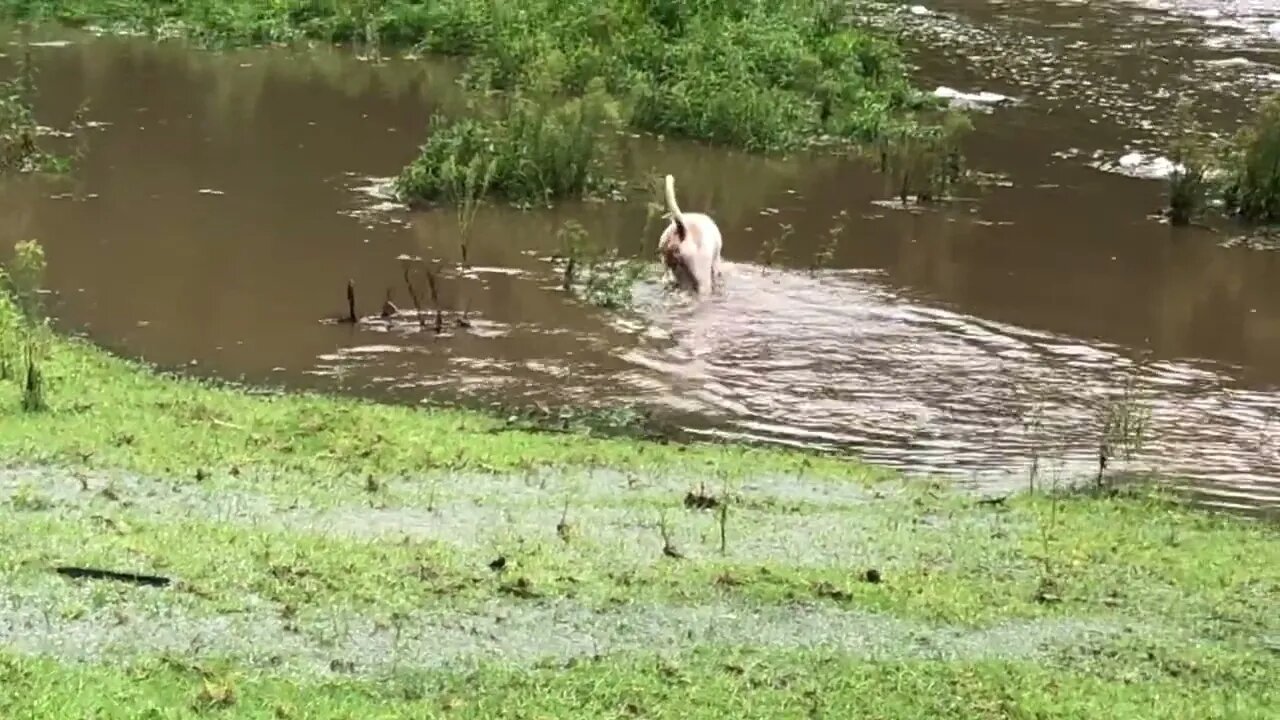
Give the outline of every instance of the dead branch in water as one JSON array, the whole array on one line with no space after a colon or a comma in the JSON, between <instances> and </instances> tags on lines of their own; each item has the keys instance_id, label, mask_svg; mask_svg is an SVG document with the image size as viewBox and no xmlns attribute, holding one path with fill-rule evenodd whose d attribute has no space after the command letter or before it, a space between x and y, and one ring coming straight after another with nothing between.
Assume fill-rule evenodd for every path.
<instances>
[{"instance_id":1,"label":"dead branch in water","mask_svg":"<svg viewBox=\"0 0 1280 720\"><path fill-rule=\"evenodd\" d=\"M472 324L468 318L470 302L468 299L463 308L461 315L454 320L459 328L468 328L472 327Z\"/></svg>"},{"instance_id":2,"label":"dead branch in water","mask_svg":"<svg viewBox=\"0 0 1280 720\"><path fill-rule=\"evenodd\" d=\"M438 290L435 273L428 268L425 271L432 302L435 309L435 318L434 329L437 334L441 333L443 329L443 313L439 301Z\"/></svg>"},{"instance_id":3,"label":"dead branch in water","mask_svg":"<svg viewBox=\"0 0 1280 720\"><path fill-rule=\"evenodd\" d=\"M420 327L425 327L425 322L422 307L417 293L411 278L411 267L409 259L405 259L402 264L403 278L416 312Z\"/></svg>"},{"instance_id":4,"label":"dead branch in water","mask_svg":"<svg viewBox=\"0 0 1280 720\"><path fill-rule=\"evenodd\" d=\"M570 254L566 263L564 273L562 285L562 290L566 292L571 292L576 268L576 258Z\"/></svg>"},{"instance_id":5,"label":"dead branch in water","mask_svg":"<svg viewBox=\"0 0 1280 720\"><path fill-rule=\"evenodd\" d=\"M392 287L388 286L386 289L385 298L381 313L381 317L385 319L399 314L399 309L392 300Z\"/></svg>"},{"instance_id":6,"label":"dead branch in water","mask_svg":"<svg viewBox=\"0 0 1280 720\"><path fill-rule=\"evenodd\" d=\"M354 281L349 279L347 285L346 293L348 306L348 317L343 321L354 324L358 322L358 318L356 310L356 303Z\"/></svg>"}]
</instances>

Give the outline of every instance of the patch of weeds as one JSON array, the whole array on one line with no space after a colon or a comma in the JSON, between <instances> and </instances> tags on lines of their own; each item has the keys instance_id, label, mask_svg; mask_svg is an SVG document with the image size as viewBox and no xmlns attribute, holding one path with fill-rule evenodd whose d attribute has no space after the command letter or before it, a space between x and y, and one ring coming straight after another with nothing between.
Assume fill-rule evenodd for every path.
<instances>
[{"instance_id":1,"label":"patch of weeds","mask_svg":"<svg viewBox=\"0 0 1280 720\"><path fill-rule=\"evenodd\" d=\"M1212 207L1244 224L1266 231L1280 222L1280 92L1264 99L1253 119L1227 139L1218 138L1205 131L1193 116L1191 100L1180 99L1176 114L1177 137L1170 147L1170 158L1174 165L1168 181L1168 201L1165 213L1173 225L1187 225Z\"/></svg>"},{"instance_id":2,"label":"patch of weeds","mask_svg":"<svg viewBox=\"0 0 1280 720\"><path fill-rule=\"evenodd\" d=\"M552 88L521 87L501 97L476 116L451 120L439 114L432 118L428 138L414 161L400 173L394 184L399 197L411 203L456 202L485 193L523 207L549 204L553 201L602 194L617 186L611 178L616 130L619 124L617 105L605 91L602 81L592 82L582 98L560 100Z\"/></svg>"},{"instance_id":3,"label":"patch of weeds","mask_svg":"<svg viewBox=\"0 0 1280 720\"><path fill-rule=\"evenodd\" d=\"M6 266L0 267L0 378L16 381L21 387L21 406L27 412L37 412L47 409L43 364L46 359L51 338L51 332L43 312L42 289L46 263L42 247L35 240L19 242L15 245L13 258Z\"/></svg>"},{"instance_id":4,"label":"patch of weeds","mask_svg":"<svg viewBox=\"0 0 1280 720\"><path fill-rule=\"evenodd\" d=\"M1096 485L1102 487L1105 471L1110 460L1117 455L1128 461L1141 451L1148 437L1150 428L1151 412L1149 404L1145 402L1137 390L1136 382L1143 363L1139 363L1126 377L1118 396L1108 397L1098 404L1096 410L1099 432L1099 466Z\"/></svg>"},{"instance_id":5,"label":"patch of weeds","mask_svg":"<svg viewBox=\"0 0 1280 720\"><path fill-rule=\"evenodd\" d=\"M11 497L9 503L14 510L30 512L40 512L52 509L55 505L53 500L29 483L23 482L15 491Z\"/></svg>"},{"instance_id":6,"label":"patch of weeds","mask_svg":"<svg viewBox=\"0 0 1280 720\"><path fill-rule=\"evenodd\" d=\"M774 267L780 258L789 238L794 234L794 226L788 223L783 223L779 225L780 233L776 236L766 238L762 243L757 255L757 262L766 268Z\"/></svg>"},{"instance_id":7,"label":"patch of weeds","mask_svg":"<svg viewBox=\"0 0 1280 720\"><path fill-rule=\"evenodd\" d=\"M620 406L605 408L588 408L567 406L555 408L540 404L534 406L504 409L507 430L525 430L541 432L582 433L604 437L611 437L656 440L666 441L679 433L678 429L657 421L648 410L633 406Z\"/></svg>"},{"instance_id":8,"label":"patch of weeds","mask_svg":"<svg viewBox=\"0 0 1280 720\"><path fill-rule=\"evenodd\" d=\"M878 147L880 171L886 175L894 193L905 207L912 199L919 204L944 199L966 174L959 141L973 128L969 116L956 112L945 112L937 124L923 124L915 121L902 123L882 135Z\"/></svg>"},{"instance_id":9,"label":"patch of weeds","mask_svg":"<svg viewBox=\"0 0 1280 720\"><path fill-rule=\"evenodd\" d=\"M847 216L847 211L843 210L840 213L842 220L827 231L827 238L816 252L810 270L811 274L829 266L833 260L837 251L840 239L845 229L843 218Z\"/></svg>"},{"instance_id":10,"label":"patch of weeds","mask_svg":"<svg viewBox=\"0 0 1280 720\"><path fill-rule=\"evenodd\" d=\"M609 189L595 168L583 170L582 147L563 136L582 119L575 99L594 109L594 94L617 98L617 122L639 132L711 142L752 151L794 151L814 145L866 145L894 132L932 133L928 118L942 103L911 86L899 39L861 24L845 3L828 0L656 2L645 0L534 0L514 5L485 0L318 2L311 0L193 0L158 4L141 0L83 0L71 4L39 0L0 0L0 12L12 17L144 31L159 36L184 35L214 47L313 40L358 44L366 55L378 59L384 48L412 46L412 51L467 58L466 85L503 92L515 106L482 117L451 121L435 118L421 158L404 170L404 197L426 202L447 199L448 172L462 172L477 153L499 157L493 193L525 205ZM557 90L550 96L531 90L542 85ZM446 158L454 158L455 170L442 169Z\"/></svg>"},{"instance_id":11,"label":"patch of weeds","mask_svg":"<svg viewBox=\"0 0 1280 720\"><path fill-rule=\"evenodd\" d=\"M1184 97L1179 99L1175 109L1176 124L1180 134L1172 145L1170 158L1175 166L1168 179L1168 205L1166 211L1170 223L1176 226L1187 226L1204 211L1212 188L1211 177L1212 152L1205 141L1205 135L1195 119L1193 111L1194 103L1188 98Z\"/></svg>"},{"instance_id":12,"label":"patch of weeds","mask_svg":"<svg viewBox=\"0 0 1280 720\"><path fill-rule=\"evenodd\" d=\"M1242 220L1256 224L1274 224L1280 221L1280 94L1275 94L1265 100L1251 123L1239 131L1231 142L1226 164L1227 178L1222 190L1224 209Z\"/></svg>"},{"instance_id":13,"label":"patch of weeds","mask_svg":"<svg viewBox=\"0 0 1280 720\"><path fill-rule=\"evenodd\" d=\"M62 173L71 169L71 159L48 151L40 147L37 141L39 127L34 117L33 104L36 93L35 73L28 49L24 47L17 57L15 75L0 81L0 173L29 173L33 172Z\"/></svg>"},{"instance_id":14,"label":"patch of weeds","mask_svg":"<svg viewBox=\"0 0 1280 720\"><path fill-rule=\"evenodd\" d=\"M622 256L616 248L605 248L593 240L581 224L573 220L567 220L557 232L563 266L561 287L564 291L572 293L593 305L610 310L620 310L630 308L633 302L633 291L636 283L651 273L652 265L638 259Z\"/></svg>"}]
</instances>

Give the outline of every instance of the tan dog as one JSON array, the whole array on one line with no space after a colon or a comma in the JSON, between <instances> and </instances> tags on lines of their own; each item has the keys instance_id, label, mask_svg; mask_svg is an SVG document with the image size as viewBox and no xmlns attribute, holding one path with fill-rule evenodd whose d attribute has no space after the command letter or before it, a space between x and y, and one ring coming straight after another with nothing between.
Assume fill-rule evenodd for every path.
<instances>
[{"instance_id":1,"label":"tan dog","mask_svg":"<svg viewBox=\"0 0 1280 720\"><path fill-rule=\"evenodd\" d=\"M680 286L704 295L713 290L713 283L720 278L721 232L712 218L702 213L682 213L676 201L673 176L669 174L665 178L666 205L672 220L659 239L658 250L663 262Z\"/></svg>"}]
</instances>

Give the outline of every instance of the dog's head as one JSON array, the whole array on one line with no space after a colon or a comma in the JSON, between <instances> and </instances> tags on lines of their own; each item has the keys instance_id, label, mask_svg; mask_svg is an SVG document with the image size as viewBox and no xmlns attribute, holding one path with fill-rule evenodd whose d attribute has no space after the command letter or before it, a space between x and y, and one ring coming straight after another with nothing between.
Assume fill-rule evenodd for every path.
<instances>
[{"instance_id":1,"label":"dog's head","mask_svg":"<svg viewBox=\"0 0 1280 720\"><path fill-rule=\"evenodd\" d=\"M686 243L690 238L688 230L684 224L679 222L672 222L664 231L659 240L658 247L659 255L667 266L672 268L685 263Z\"/></svg>"},{"instance_id":2,"label":"dog's head","mask_svg":"<svg viewBox=\"0 0 1280 720\"><path fill-rule=\"evenodd\" d=\"M692 249L689 244L696 242L690 235L682 224L673 223L664 232L659 241L658 252L662 262L672 273L678 284L696 289L698 285L697 278L690 264L692 260L690 256Z\"/></svg>"}]
</instances>

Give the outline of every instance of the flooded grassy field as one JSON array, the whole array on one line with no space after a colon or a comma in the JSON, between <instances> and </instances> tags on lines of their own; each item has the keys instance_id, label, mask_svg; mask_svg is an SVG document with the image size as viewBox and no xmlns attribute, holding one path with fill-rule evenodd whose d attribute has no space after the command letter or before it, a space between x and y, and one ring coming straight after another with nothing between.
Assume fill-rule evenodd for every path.
<instances>
[{"instance_id":1,"label":"flooded grassy field","mask_svg":"<svg viewBox=\"0 0 1280 720\"><path fill-rule=\"evenodd\" d=\"M33 49L42 93L36 108L43 124L61 127L85 98L92 127L83 167L67 179L11 181L0 195L5 243L37 236L46 246L59 321L126 355L201 374L344 391L411 403L439 397L508 405L640 406L696 434L851 450L874 462L992 487L1025 484L1034 457L1044 482L1094 472L1099 434L1098 405L1132 378L1153 413L1149 438L1132 465L1185 476L1202 503L1264 509L1280 503L1273 421L1280 405L1280 291L1270 277L1280 269L1280 257L1202 228L1172 229L1152 216L1162 205L1163 184L1143 177L1133 154L1161 148L1175 95L1191 92L1207 123L1230 131L1254 95L1280 83L1275 12L1258 3L980 3L955 1L899 11L923 85L1000 93L1016 101L979 114L965 153L984 179L947 206L903 211L882 178L860 163L833 157L765 158L646 138L635 138L625 159L630 174L673 172L686 208L712 211L726 233L727 290L700 306L643 285L634 310L615 314L574 302L557 290L556 231L567 218L628 253L649 257L658 230L640 199L627 203L564 204L545 213L486 206L476 218L469 275L443 278L440 301L473 321L443 336L323 323L344 309L343 285L353 278L363 313L376 313L388 289L406 305L397 256L459 260L453 210L409 212L383 196L384 183L413 156L431 111L460 109L455 66L398 57L372 62L341 51L250 50L209 53L144 40L46 31ZM814 256L838 226L840 239L832 262L813 272Z\"/></svg>"},{"instance_id":2,"label":"flooded grassy field","mask_svg":"<svg viewBox=\"0 0 1280 720\"><path fill-rule=\"evenodd\" d=\"M462 270L456 210L409 210L388 196L388 180L417 155L431 113L466 111L457 63L316 48L202 51L180 43L43 28L31 31L41 146L74 153L70 173L8 177L0 187L1 243L18 242L0 272L0 718L644 717L649 718L1146 718L1157 705L1167 717L1273 720L1280 703L1280 526L1248 516L1274 514L1280 501L1272 420L1280 407L1275 254L1214 224L1173 229L1160 215L1173 98L1190 92L1211 127L1229 131L1276 78L1275 13L1249 3L981 3L857 7L910 42L917 83L978 107L965 150L975 173L950 202L908 207L869 165L826 154L764 157L626 133L620 163L630 181L675 173L684 208L712 211L726 234L725 290L697 303L643 276L625 308L603 309L562 291L561 230L573 220L593 239L652 266L658 221L637 186L626 201L559 202L553 211L481 206ZM188 0L161 7L135 0L68 5L38 1L22 5L164 28L300 38L302 23L359 31L363 11L379 7L405 37L445 18L484 27L500 6L466 0L325 6L304 0ZM598 421L628 423L637 407L671 435L754 439L762 443L690 443L529 429L514 407L601 409ZM632 12L631 27L652 32L661 2L537 2L542 20L513 26L543 40L573 23ZM408 308L401 257L440 262L441 328L378 316L385 299ZM802 0L754 10L785 28L824 26L825 7ZM714 44L718 3L693 3L702 34L654 34ZM1112 473L1080 488L1053 485L1097 473L1099 442L1113 443ZM60 330L86 334L92 343L52 335L38 325L44 296ZM238 378L309 393L226 386L199 378ZM362 321L341 323L351 280ZM0 67L6 73L24 48L15 34ZM22 98L0 97L0 111L25 117ZM492 414L448 407L453 401L507 409ZM1126 412L1151 407L1149 428Z\"/></svg>"}]
</instances>

